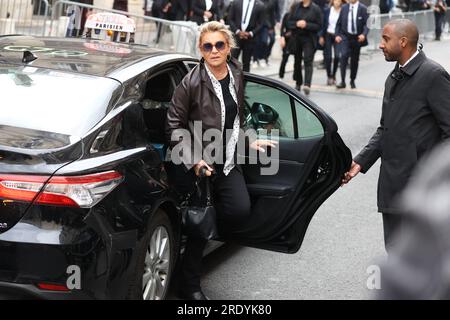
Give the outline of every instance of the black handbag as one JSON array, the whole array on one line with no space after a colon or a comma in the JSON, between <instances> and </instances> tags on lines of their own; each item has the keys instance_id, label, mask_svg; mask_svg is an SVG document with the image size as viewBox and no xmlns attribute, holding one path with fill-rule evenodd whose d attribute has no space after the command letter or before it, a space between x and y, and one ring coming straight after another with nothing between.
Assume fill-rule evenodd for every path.
<instances>
[{"instance_id":1,"label":"black handbag","mask_svg":"<svg viewBox=\"0 0 450 320\"><path fill-rule=\"evenodd\" d=\"M209 178L205 176L206 194L206 206L187 206L181 209L182 219L183 233L189 237L207 240L211 240L218 237L218 230L216 220L216 213L215 209L212 204Z\"/></svg>"}]
</instances>

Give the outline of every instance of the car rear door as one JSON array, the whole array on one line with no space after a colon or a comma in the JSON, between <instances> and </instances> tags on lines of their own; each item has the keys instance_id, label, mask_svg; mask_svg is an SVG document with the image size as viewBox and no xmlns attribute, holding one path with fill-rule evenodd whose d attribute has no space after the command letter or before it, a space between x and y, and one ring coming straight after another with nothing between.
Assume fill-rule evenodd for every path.
<instances>
[{"instance_id":1,"label":"car rear door","mask_svg":"<svg viewBox=\"0 0 450 320\"><path fill-rule=\"evenodd\" d=\"M299 250L311 218L319 207L340 185L341 178L351 163L351 153L337 133L337 126L333 119L316 105L302 96L295 90L282 82L251 74L245 74L245 104L246 126L257 130L259 139L264 139L271 135L270 128L279 128L279 142L277 151L268 150L273 162L278 159L278 170L272 175L262 174L262 169L267 169L273 164L262 164L250 154L238 155L240 161L246 161L242 166L252 203L252 215L250 221L234 234L232 240L244 245L288 253L293 253ZM260 129L269 129L268 133Z\"/></svg>"}]
</instances>

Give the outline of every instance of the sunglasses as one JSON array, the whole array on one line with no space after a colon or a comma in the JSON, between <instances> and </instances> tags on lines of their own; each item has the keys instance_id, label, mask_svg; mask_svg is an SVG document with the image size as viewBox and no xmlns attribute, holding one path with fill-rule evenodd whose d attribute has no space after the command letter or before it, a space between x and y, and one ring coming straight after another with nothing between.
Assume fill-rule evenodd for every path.
<instances>
[{"instance_id":1,"label":"sunglasses","mask_svg":"<svg viewBox=\"0 0 450 320\"><path fill-rule=\"evenodd\" d=\"M226 45L224 41L219 41L214 44L210 43L204 43L202 46L203 51L207 52L211 52L214 46L218 51L221 51L225 49Z\"/></svg>"}]
</instances>

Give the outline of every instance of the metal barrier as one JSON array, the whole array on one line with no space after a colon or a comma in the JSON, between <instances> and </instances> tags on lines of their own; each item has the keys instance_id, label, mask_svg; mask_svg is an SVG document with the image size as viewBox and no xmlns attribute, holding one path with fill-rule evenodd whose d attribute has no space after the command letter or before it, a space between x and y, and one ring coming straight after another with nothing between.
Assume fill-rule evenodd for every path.
<instances>
[{"instance_id":1,"label":"metal barrier","mask_svg":"<svg viewBox=\"0 0 450 320\"><path fill-rule=\"evenodd\" d=\"M420 36L422 39L432 37L434 36L435 24L434 12L431 8L430 10L417 11L411 12L402 12L382 14L371 14L369 18L368 25L370 30L368 36L369 45L367 49L370 50L378 50L378 46L380 42L382 33L383 27L388 21L401 18L409 19L415 22L419 30ZM446 15L450 15L450 11L448 10Z\"/></svg>"},{"instance_id":2,"label":"metal barrier","mask_svg":"<svg viewBox=\"0 0 450 320\"><path fill-rule=\"evenodd\" d=\"M102 8L70 1L60 0L53 5L52 10L51 22L46 35L55 36L65 36L67 32L67 26L74 23L81 31L81 35L83 35L83 27L81 19L81 15L102 12L107 12L124 14L133 19L136 24L136 32L133 39L135 43L142 44L171 51L187 53L193 55L197 55L197 50L196 46L198 34L198 27L196 23L183 21L170 21L153 17L132 14L117 10ZM80 17L74 17L79 13Z\"/></svg>"},{"instance_id":3,"label":"metal barrier","mask_svg":"<svg viewBox=\"0 0 450 320\"><path fill-rule=\"evenodd\" d=\"M61 0L0 0L0 34L20 34L44 36L63 36L76 34L83 36L83 15L101 12L108 12L124 14L136 21L136 33L134 37L134 42L166 50L185 53L197 56L198 27L194 22L178 21L172 21L110 9L103 8L71 1ZM377 50L381 38L382 28L389 20L399 18L407 18L416 22L422 37L426 37L435 31L434 10L380 14L377 6L369 6L370 15L368 24L370 29L368 37L369 45L366 50ZM77 32L70 32L75 28Z\"/></svg>"},{"instance_id":4,"label":"metal barrier","mask_svg":"<svg viewBox=\"0 0 450 320\"><path fill-rule=\"evenodd\" d=\"M14 34L18 33L20 34L45 35L45 24L49 17L50 7L48 0L0 0L0 35L5 34Z\"/></svg>"}]
</instances>

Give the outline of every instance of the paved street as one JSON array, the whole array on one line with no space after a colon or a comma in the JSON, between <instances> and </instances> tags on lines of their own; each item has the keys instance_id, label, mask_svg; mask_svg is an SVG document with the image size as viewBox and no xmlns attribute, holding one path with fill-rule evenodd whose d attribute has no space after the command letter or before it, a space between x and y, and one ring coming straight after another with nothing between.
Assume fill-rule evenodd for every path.
<instances>
[{"instance_id":1,"label":"paved street","mask_svg":"<svg viewBox=\"0 0 450 320\"><path fill-rule=\"evenodd\" d=\"M290 255L226 244L205 258L205 267L202 285L204 292L212 299L254 300L261 299L370 299L373 293L366 285L368 275L367 268L385 259L381 214L377 214L376 201L376 188L379 169L378 161L366 175L360 175L348 185L336 191L319 209L310 224L301 249L295 254ZM314 68L312 91L309 98L331 115L338 124L340 134L354 155L365 145L379 123L384 82L394 64L385 62L381 52L365 52L361 57L359 74L356 83L357 89L338 90L333 87L326 86L326 70ZM450 38L448 34L442 42L424 41L424 50L427 56L437 61L450 71ZM278 79L279 52L275 51L270 67L253 69L252 72ZM290 61L284 81L293 86L292 77L293 56ZM0 293L0 300L7 297Z\"/></svg>"},{"instance_id":2,"label":"paved street","mask_svg":"<svg viewBox=\"0 0 450 320\"><path fill-rule=\"evenodd\" d=\"M366 271L369 266L385 258L381 215L377 214L376 201L376 186L379 168L379 162L365 175L360 175L347 186L336 191L317 212L312 220L300 251L293 255L274 253L262 250L232 246L225 246L206 258L206 274L203 279L204 292L213 299L369 299L372 293L366 286L368 275ZM363 147L378 125L381 108L381 97L386 76L395 64L385 62L381 52L362 56L357 81L357 89L338 92L333 88L326 87L325 71L314 69L313 88L310 98L330 114L337 122L341 136L355 155ZM439 42L424 42L424 52L450 71L450 60L448 56L450 49L450 40ZM265 70L253 69L254 73L277 74L276 66ZM285 79L290 79L292 74L287 74Z\"/></svg>"}]
</instances>

